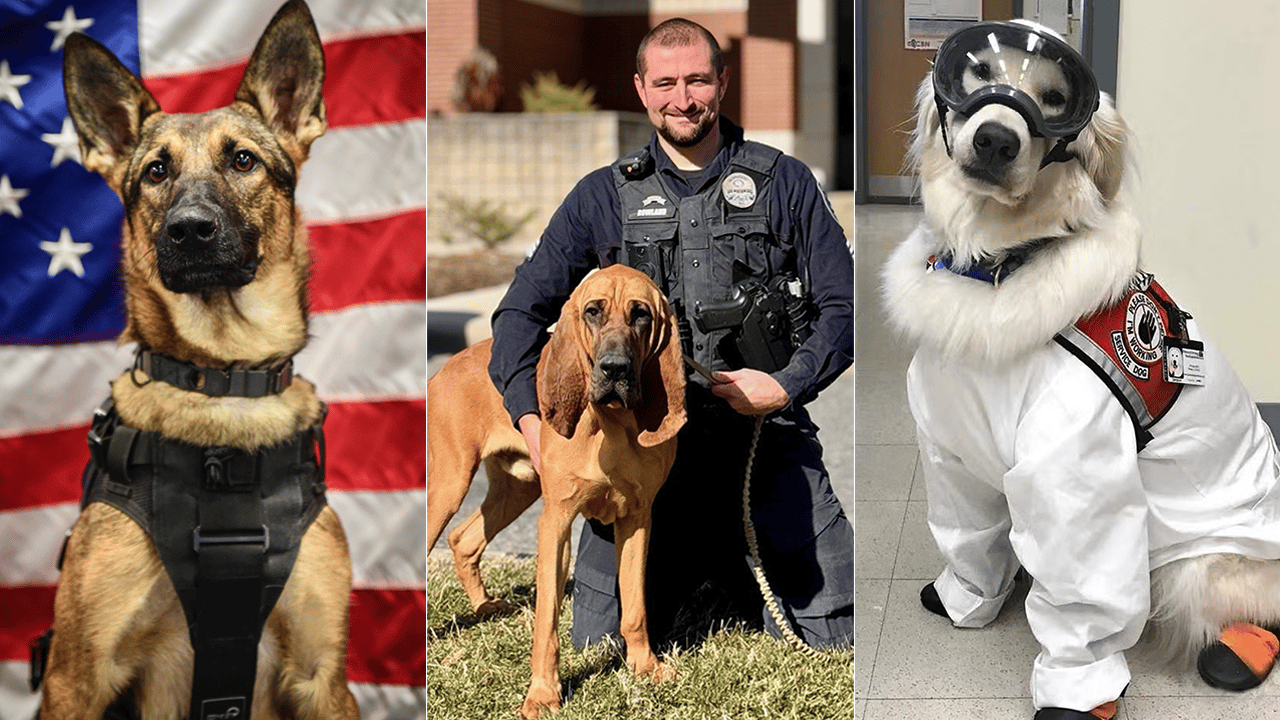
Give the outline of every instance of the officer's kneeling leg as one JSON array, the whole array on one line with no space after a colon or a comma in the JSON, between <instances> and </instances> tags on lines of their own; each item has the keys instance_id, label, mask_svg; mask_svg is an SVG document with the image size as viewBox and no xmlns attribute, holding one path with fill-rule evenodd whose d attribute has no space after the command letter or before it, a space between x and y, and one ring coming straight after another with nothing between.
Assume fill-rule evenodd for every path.
<instances>
[{"instance_id":1,"label":"officer's kneeling leg","mask_svg":"<svg viewBox=\"0 0 1280 720\"><path fill-rule=\"evenodd\" d=\"M852 526L841 513L810 542L796 549L782 553L765 553L763 558L767 579L791 628L809 646L819 648L853 647L854 641L854 548ZM771 635L779 638L782 634L768 609L764 613L766 628Z\"/></svg>"}]
</instances>

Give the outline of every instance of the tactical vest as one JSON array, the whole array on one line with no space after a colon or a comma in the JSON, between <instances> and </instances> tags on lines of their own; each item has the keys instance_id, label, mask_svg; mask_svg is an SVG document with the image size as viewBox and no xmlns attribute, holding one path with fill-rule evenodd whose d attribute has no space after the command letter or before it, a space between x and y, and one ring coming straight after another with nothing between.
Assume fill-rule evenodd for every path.
<instances>
[{"instance_id":1,"label":"tactical vest","mask_svg":"<svg viewBox=\"0 0 1280 720\"><path fill-rule=\"evenodd\" d=\"M196 446L124 425L109 398L96 413L89 436L91 458L85 471L81 508L98 501L123 511L148 534L176 591L185 615L195 656L190 718L202 720L221 717L249 718L256 672L258 646L262 628L282 592L296 560L303 535L326 504L323 420L276 445L251 453L234 448Z\"/></svg>"},{"instance_id":2,"label":"tactical vest","mask_svg":"<svg viewBox=\"0 0 1280 720\"><path fill-rule=\"evenodd\" d=\"M765 283L785 271L796 273L795 249L778 242L771 227L769 211L774 181L773 170L782 152L758 143L746 141L717 181L699 193L681 199L671 192L659 175L647 147L630 154L613 165L613 175L620 198L623 218L623 244L620 261L647 274L665 293L679 319L684 352L707 367L718 370L729 369L718 348L729 330L702 331L690 317L699 301L710 302L727 300L738 283L751 278Z\"/></svg>"},{"instance_id":3,"label":"tactical vest","mask_svg":"<svg viewBox=\"0 0 1280 720\"><path fill-rule=\"evenodd\" d=\"M1133 423L1139 452L1153 439L1151 429L1171 408L1182 391L1184 364L1192 352L1202 352L1203 344L1189 339L1186 321L1191 316L1181 311L1150 274L1138 273L1127 294L1116 304L1076 323L1055 336L1055 341L1083 362L1102 380L1120 402Z\"/></svg>"}]
</instances>

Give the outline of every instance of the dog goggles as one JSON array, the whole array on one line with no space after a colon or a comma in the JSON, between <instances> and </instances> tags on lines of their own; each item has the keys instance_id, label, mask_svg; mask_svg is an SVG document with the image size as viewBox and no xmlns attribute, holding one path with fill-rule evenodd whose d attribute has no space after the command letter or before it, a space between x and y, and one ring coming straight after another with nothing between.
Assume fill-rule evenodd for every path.
<instances>
[{"instance_id":1,"label":"dog goggles","mask_svg":"<svg viewBox=\"0 0 1280 720\"><path fill-rule=\"evenodd\" d=\"M989 104L1001 104L1018 112L1026 121L1030 134L1039 137L1061 138L1043 164L1070 159L1064 149L1088 123L1099 104L1099 91L1095 77L1082 56L1065 42L1048 31L1030 23L1014 22L982 22L955 32L944 41L935 58L932 74L932 83L945 143L947 109L967 116Z\"/></svg>"}]
</instances>

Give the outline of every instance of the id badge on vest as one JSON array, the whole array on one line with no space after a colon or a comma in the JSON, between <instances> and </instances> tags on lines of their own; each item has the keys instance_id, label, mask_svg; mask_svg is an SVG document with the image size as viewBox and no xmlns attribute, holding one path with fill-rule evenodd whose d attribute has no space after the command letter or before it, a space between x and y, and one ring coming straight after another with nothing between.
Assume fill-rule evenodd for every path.
<instances>
[{"instance_id":1,"label":"id badge on vest","mask_svg":"<svg viewBox=\"0 0 1280 720\"><path fill-rule=\"evenodd\" d=\"M1166 382L1200 386L1204 385L1206 376L1204 356L1204 346L1203 342L1166 336L1164 340L1165 349L1164 356L1164 378Z\"/></svg>"}]
</instances>

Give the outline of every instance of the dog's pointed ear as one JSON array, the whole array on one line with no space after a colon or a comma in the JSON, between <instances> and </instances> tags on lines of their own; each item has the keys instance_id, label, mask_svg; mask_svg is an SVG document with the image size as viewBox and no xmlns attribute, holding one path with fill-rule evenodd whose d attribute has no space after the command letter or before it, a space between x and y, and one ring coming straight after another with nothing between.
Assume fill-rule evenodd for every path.
<instances>
[{"instance_id":1,"label":"dog's pointed ear","mask_svg":"<svg viewBox=\"0 0 1280 720\"><path fill-rule=\"evenodd\" d=\"M289 0L276 14L257 43L235 95L235 100L245 102L255 108L267 123L282 139L295 164L300 164L308 156L310 144L327 130L326 109L322 94L325 69L322 45L309 9L303 0Z\"/></svg>"},{"instance_id":2,"label":"dog's pointed ear","mask_svg":"<svg viewBox=\"0 0 1280 720\"><path fill-rule=\"evenodd\" d=\"M1123 120L1115 109L1111 97L1106 93L1101 93L1100 103L1089 123L1075 144L1076 153L1104 199L1109 201L1115 198L1123 184L1127 161L1128 129Z\"/></svg>"},{"instance_id":3,"label":"dog's pointed ear","mask_svg":"<svg viewBox=\"0 0 1280 720\"><path fill-rule=\"evenodd\" d=\"M673 439L686 421L684 360L675 315L656 287L653 292L657 299L655 305L662 323L655 322L654 355L648 358L642 373L643 405L636 414L641 430L637 440L642 447L653 447Z\"/></svg>"},{"instance_id":4,"label":"dog's pointed ear","mask_svg":"<svg viewBox=\"0 0 1280 720\"><path fill-rule=\"evenodd\" d=\"M579 420L587 405L586 393L588 381L587 360L578 331L581 324L573 298L564 306L557 326L548 343L543 349L538 367L536 384L540 413L544 422L549 423L558 434L569 439L573 437Z\"/></svg>"},{"instance_id":5,"label":"dog's pointed ear","mask_svg":"<svg viewBox=\"0 0 1280 720\"><path fill-rule=\"evenodd\" d=\"M122 189L123 177L131 154L139 141L142 124L147 117L161 110L159 104L139 79L104 45L82 33L74 33L65 40L63 64L64 90L69 113L76 127L80 145L82 166L102 175L118 194Z\"/></svg>"}]
</instances>

